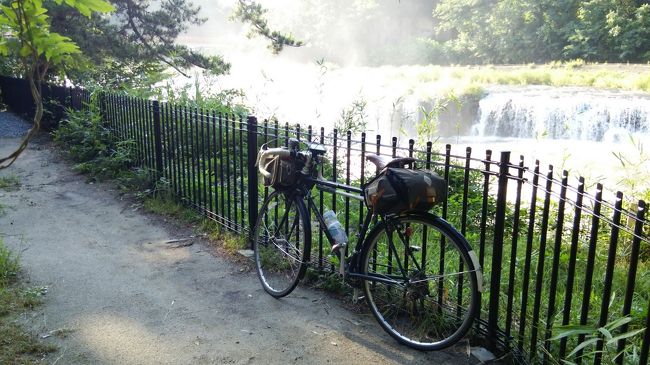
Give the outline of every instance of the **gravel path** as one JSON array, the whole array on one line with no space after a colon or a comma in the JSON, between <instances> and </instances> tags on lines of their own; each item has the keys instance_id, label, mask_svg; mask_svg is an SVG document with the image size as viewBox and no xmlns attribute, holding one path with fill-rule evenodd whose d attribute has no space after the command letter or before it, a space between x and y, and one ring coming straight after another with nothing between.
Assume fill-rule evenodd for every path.
<instances>
[{"instance_id":1,"label":"gravel path","mask_svg":"<svg viewBox=\"0 0 650 365\"><path fill-rule=\"evenodd\" d=\"M30 128L32 124L24 120L12 113L4 111L0 111L0 138L5 137L19 137L25 135Z\"/></svg>"},{"instance_id":2,"label":"gravel path","mask_svg":"<svg viewBox=\"0 0 650 365\"><path fill-rule=\"evenodd\" d=\"M178 226L159 217L142 213L138 206L120 196L111 184L87 184L84 177L72 172L69 165L58 157L46 138L39 138L8 170L0 171L0 176L8 174L19 176L21 187L14 191L0 191L0 200L7 213L0 218L0 234L11 249L21 253L21 262L32 284L46 289L45 304L36 311L28 313L19 319L29 330L60 349L42 361L49 364L403 364L478 364L478 360L467 356L467 344L444 351L424 353L401 346L384 333L369 313L352 313L339 301L322 292L302 287L284 299L276 300L263 292L250 262L223 256L208 242L195 238L178 244L169 240L192 237L192 227ZM0 138L0 154L5 153L18 143L18 139Z\"/></svg>"}]
</instances>

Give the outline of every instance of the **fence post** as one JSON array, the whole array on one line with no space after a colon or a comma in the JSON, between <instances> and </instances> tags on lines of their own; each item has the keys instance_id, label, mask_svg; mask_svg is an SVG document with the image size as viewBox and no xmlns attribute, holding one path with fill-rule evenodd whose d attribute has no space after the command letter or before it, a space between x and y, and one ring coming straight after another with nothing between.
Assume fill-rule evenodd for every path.
<instances>
[{"instance_id":1,"label":"fence post","mask_svg":"<svg viewBox=\"0 0 650 365\"><path fill-rule=\"evenodd\" d=\"M104 91L100 91L98 94L98 99L97 97L99 113L101 118L101 122L102 126L107 124L106 105L105 96L106 96Z\"/></svg>"},{"instance_id":2,"label":"fence post","mask_svg":"<svg viewBox=\"0 0 650 365\"><path fill-rule=\"evenodd\" d=\"M258 176L255 164L257 155L257 119L253 116L249 116L247 119L247 162L248 166L247 170L248 176L248 211L249 233L251 236L252 234L253 227L257 221L258 207Z\"/></svg>"},{"instance_id":3,"label":"fence post","mask_svg":"<svg viewBox=\"0 0 650 365\"><path fill-rule=\"evenodd\" d=\"M488 336L495 346L496 344L499 313L499 300L503 250L505 223L505 217L507 197L508 176L510 159L510 151L501 152L501 156L499 165L498 184L494 230L494 237L491 267L490 288L489 313L488 318Z\"/></svg>"},{"instance_id":4,"label":"fence post","mask_svg":"<svg viewBox=\"0 0 650 365\"><path fill-rule=\"evenodd\" d=\"M153 118L155 153L156 180L160 179L163 175L163 161L162 140L161 125L160 106L158 100L154 100L152 106L153 104Z\"/></svg>"}]
</instances>

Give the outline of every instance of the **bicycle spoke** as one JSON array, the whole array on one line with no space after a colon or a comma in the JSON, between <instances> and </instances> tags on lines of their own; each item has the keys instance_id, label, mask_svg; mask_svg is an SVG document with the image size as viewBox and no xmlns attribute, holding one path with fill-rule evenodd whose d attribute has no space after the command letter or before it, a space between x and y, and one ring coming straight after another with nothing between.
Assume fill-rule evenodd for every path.
<instances>
[{"instance_id":1,"label":"bicycle spoke","mask_svg":"<svg viewBox=\"0 0 650 365\"><path fill-rule=\"evenodd\" d=\"M379 231L373 237L369 237L369 252L364 253L363 266L367 276L365 287L367 300L375 316L386 331L401 342L413 347L426 350L447 347L462 337L469 327L478 306L476 280L477 270L471 268L468 255L465 250L465 243L453 241L461 235L452 235L451 228L423 218L411 218L407 217L392 218L384 225L391 228ZM420 247L411 246L412 242L423 242L424 237L428 240ZM459 262L463 264L465 270L457 270ZM447 241L445 245L437 244L443 239Z\"/></svg>"},{"instance_id":2,"label":"bicycle spoke","mask_svg":"<svg viewBox=\"0 0 650 365\"><path fill-rule=\"evenodd\" d=\"M255 260L259 278L265 290L270 294L277 297L284 296L291 292L306 269L310 236L309 223L305 216L304 203L292 196L288 196L274 191L267 198L261 210L255 230L254 246Z\"/></svg>"}]
</instances>

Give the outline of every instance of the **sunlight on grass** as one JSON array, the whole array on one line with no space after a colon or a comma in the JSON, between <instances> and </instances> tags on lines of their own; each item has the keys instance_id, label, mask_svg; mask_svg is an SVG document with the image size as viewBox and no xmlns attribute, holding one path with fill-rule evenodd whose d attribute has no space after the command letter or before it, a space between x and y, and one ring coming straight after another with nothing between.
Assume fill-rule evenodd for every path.
<instances>
[{"instance_id":1,"label":"sunlight on grass","mask_svg":"<svg viewBox=\"0 0 650 365\"><path fill-rule=\"evenodd\" d=\"M592 64L585 64L578 61L573 61L566 63L555 63L539 65L497 66L453 66L449 67L431 66L422 66L415 78L418 82L447 84L440 87L449 89L459 84L480 86L495 85L539 85L561 87L569 86L578 87L592 87L602 89L615 89L650 92L650 73L644 75L639 69L622 65Z\"/></svg>"}]
</instances>

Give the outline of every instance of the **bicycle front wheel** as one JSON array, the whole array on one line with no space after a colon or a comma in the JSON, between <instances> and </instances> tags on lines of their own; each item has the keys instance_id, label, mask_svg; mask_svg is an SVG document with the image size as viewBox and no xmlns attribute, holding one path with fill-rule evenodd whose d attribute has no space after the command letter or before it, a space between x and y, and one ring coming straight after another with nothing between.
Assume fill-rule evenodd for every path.
<instances>
[{"instance_id":1,"label":"bicycle front wheel","mask_svg":"<svg viewBox=\"0 0 650 365\"><path fill-rule=\"evenodd\" d=\"M264 202L260 210L253 234L253 241L254 257L258 276L266 292L277 298L285 296L292 292L305 273L309 256L311 241L310 223L308 213L303 200L295 194L273 191Z\"/></svg>"},{"instance_id":2,"label":"bicycle front wheel","mask_svg":"<svg viewBox=\"0 0 650 365\"><path fill-rule=\"evenodd\" d=\"M479 274L478 263L462 235L444 220L429 214L417 214L387 219L369 234L362 259L364 274L368 276L365 282L366 299L376 319L389 334L401 343L420 350L436 350L451 346L462 338L470 328L479 308Z\"/></svg>"}]
</instances>

